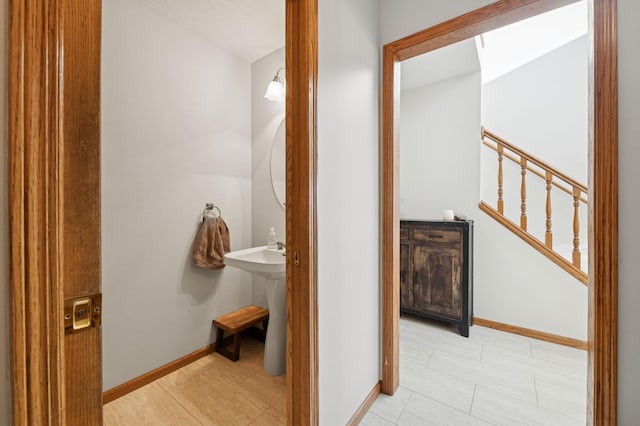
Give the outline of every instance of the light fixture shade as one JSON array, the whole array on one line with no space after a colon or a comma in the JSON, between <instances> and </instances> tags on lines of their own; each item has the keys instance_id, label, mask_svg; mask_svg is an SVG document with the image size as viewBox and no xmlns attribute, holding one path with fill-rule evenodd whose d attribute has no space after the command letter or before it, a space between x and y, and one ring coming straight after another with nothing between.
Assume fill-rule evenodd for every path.
<instances>
[{"instance_id":1,"label":"light fixture shade","mask_svg":"<svg viewBox=\"0 0 640 426\"><path fill-rule=\"evenodd\" d=\"M284 102L285 99L284 88L280 82L276 78L270 82L267 88L264 98L270 101L277 102Z\"/></svg>"}]
</instances>

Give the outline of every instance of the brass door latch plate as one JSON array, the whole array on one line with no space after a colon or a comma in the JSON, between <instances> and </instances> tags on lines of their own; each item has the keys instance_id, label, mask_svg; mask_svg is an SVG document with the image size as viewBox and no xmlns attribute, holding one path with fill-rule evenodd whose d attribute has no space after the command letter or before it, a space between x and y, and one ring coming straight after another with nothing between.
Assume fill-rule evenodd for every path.
<instances>
[{"instance_id":1,"label":"brass door latch plate","mask_svg":"<svg viewBox=\"0 0 640 426\"><path fill-rule=\"evenodd\" d=\"M99 325L101 321L101 293L96 295L88 296L72 299L65 300L64 307L64 324L65 334L74 333L92 327Z\"/></svg>"}]
</instances>

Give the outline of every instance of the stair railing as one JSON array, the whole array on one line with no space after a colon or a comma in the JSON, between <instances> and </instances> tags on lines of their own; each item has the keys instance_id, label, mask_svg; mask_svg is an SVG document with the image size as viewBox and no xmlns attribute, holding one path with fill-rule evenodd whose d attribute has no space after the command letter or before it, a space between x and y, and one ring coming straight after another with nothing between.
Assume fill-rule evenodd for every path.
<instances>
[{"instance_id":1,"label":"stair railing","mask_svg":"<svg viewBox=\"0 0 640 426\"><path fill-rule=\"evenodd\" d=\"M586 272L581 270L580 231L579 210L581 203L588 205L588 190L586 186L576 181L548 164L482 127L482 143L497 153L498 168L497 179L497 199L496 210L484 202L480 202L480 208L510 228L522 238L539 249L544 254L568 272L585 284L589 281ZM553 245L551 187L555 187L571 196L573 201L573 233L572 237L573 248L570 262L555 251ZM528 219L527 214L527 180L528 172L544 181L546 190L544 243L527 232ZM519 226L508 219L504 216L503 162L505 158L520 166L520 209Z\"/></svg>"}]
</instances>

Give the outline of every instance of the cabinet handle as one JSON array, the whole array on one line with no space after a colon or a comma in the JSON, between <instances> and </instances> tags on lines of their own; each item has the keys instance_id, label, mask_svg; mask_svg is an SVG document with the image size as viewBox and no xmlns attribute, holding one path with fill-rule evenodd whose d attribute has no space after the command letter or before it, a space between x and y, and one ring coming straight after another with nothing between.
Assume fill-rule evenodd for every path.
<instances>
[{"instance_id":1,"label":"cabinet handle","mask_svg":"<svg viewBox=\"0 0 640 426\"><path fill-rule=\"evenodd\" d=\"M443 234L428 234L428 237L431 238L443 238Z\"/></svg>"}]
</instances>

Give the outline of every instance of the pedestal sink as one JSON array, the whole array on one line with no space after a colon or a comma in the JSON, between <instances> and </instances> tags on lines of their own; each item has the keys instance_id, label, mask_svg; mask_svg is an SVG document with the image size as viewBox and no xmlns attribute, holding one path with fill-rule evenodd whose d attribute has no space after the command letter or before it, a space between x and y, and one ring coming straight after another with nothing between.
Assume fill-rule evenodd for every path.
<instances>
[{"instance_id":1,"label":"pedestal sink","mask_svg":"<svg viewBox=\"0 0 640 426\"><path fill-rule=\"evenodd\" d=\"M286 288L285 284L286 270L286 260L284 250L268 249L265 245L226 253L224 257L226 265L241 269L263 278L266 283L266 293L269 312L269 323L265 340L264 368L266 372L274 376L284 374L285 370L286 356Z\"/></svg>"}]
</instances>

